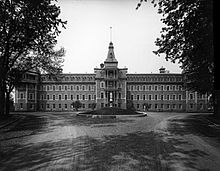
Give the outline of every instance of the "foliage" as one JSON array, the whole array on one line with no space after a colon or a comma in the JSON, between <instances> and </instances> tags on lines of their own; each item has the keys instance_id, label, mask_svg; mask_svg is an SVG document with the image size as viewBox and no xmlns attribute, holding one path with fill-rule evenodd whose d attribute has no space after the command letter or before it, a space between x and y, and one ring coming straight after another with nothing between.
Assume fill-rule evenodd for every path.
<instances>
[{"instance_id":1,"label":"foliage","mask_svg":"<svg viewBox=\"0 0 220 171\"><path fill-rule=\"evenodd\" d=\"M73 109L74 107L77 112L78 110L78 109L82 107L82 103L78 100L71 103L71 104L73 107Z\"/></svg>"},{"instance_id":2,"label":"foliage","mask_svg":"<svg viewBox=\"0 0 220 171\"><path fill-rule=\"evenodd\" d=\"M23 74L29 71L44 72L56 74L60 72L62 65L64 53L64 49L54 50L54 48L57 42L56 38L60 33L60 27L65 27L66 21L63 21L59 18L60 10L52 0L41 0L37 1L31 0L4 0L0 2L0 50L0 97L0 102L1 106L0 114L4 113L4 109L6 94L10 94L15 85L21 81Z\"/></svg>"},{"instance_id":3,"label":"foliage","mask_svg":"<svg viewBox=\"0 0 220 171\"><path fill-rule=\"evenodd\" d=\"M127 104L125 105L127 105L127 109L131 110L135 110L135 108L132 100L127 100Z\"/></svg>"},{"instance_id":4,"label":"foliage","mask_svg":"<svg viewBox=\"0 0 220 171\"><path fill-rule=\"evenodd\" d=\"M96 103L91 103L91 108L93 111L96 107Z\"/></svg>"},{"instance_id":5,"label":"foliage","mask_svg":"<svg viewBox=\"0 0 220 171\"><path fill-rule=\"evenodd\" d=\"M181 67L185 76L187 87L192 90L195 90L201 93L212 93L214 89L214 75L213 32L213 0L188 0L190 1L182 0L157 0L159 1L152 0L151 2L158 7L158 13L164 17L160 20L166 25L162 29L160 38L157 38L155 43L159 48L154 53L158 55L165 54L165 59L173 62L177 61L182 64ZM143 0L141 0L137 7L137 9L142 5Z\"/></svg>"}]
</instances>

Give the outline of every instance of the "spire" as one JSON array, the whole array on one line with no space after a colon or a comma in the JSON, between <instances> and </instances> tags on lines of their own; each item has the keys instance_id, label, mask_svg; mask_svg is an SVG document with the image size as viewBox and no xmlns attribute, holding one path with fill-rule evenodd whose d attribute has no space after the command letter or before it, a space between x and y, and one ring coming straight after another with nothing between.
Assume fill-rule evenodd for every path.
<instances>
[{"instance_id":1,"label":"spire","mask_svg":"<svg viewBox=\"0 0 220 171\"><path fill-rule=\"evenodd\" d=\"M110 41L108 49L107 60L106 58L105 62L111 63L114 62L112 63L117 63L118 62L115 57L114 51L114 47L112 41L112 27L110 27Z\"/></svg>"}]
</instances>

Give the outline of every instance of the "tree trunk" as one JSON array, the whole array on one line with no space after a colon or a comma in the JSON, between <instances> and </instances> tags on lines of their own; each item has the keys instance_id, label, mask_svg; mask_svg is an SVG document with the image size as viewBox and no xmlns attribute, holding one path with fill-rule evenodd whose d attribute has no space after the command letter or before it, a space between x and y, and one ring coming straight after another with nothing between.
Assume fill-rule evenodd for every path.
<instances>
[{"instance_id":1,"label":"tree trunk","mask_svg":"<svg viewBox=\"0 0 220 171\"><path fill-rule=\"evenodd\" d=\"M214 115L216 118L220 118L220 90L215 90L214 97Z\"/></svg>"},{"instance_id":2,"label":"tree trunk","mask_svg":"<svg viewBox=\"0 0 220 171\"><path fill-rule=\"evenodd\" d=\"M9 116L10 108L10 92L6 92L6 96L5 105L5 114L7 118Z\"/></svg>"},{"instance_id":3,"label":"tree trunk","mask_svg":"<svg viewBox=\"0 0 220 171\"><path fill-rule=\"evenodd\" d=\"M0 86L0 118L4 118L5 116L5 94L4 90L2 86Z\"/></svg>"}]
</instances>

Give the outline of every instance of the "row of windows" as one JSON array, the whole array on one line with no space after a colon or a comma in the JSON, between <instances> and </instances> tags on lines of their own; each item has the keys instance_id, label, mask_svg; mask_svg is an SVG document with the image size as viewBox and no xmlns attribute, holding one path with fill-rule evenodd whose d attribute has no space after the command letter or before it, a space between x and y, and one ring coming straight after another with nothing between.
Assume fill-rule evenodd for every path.
<instances>
[{"instance_id":1,"label":"row of windows","mask_svg":"<svg viewBox=\"0 0 220 171\"><path fill-rule=\"evenodd\" d=\"M84 95L78 94L74 95L70 94L72 95L69 95L69 98L67 94L63 95L59 94L60 95L50 95L42 94L41 96L41 100L75 100L73 99L80 100L94 100L96 99L96 95L90 95L92 94Z\"/></svg>"},{"instance_id":2,"label":"row of windows","mask_svg":"<svg viewBox=\"0 0 220 171\"><path fill-rule=\"evenodd\" d=\"M128 76L127 79L129 81L145 81L160 82L180 82L182 81L182 77L163 77L165 76L161 77L160 76L154 77L149 77L133 76Z\"/></svg>"},{"instance_id":3,"label":"row of windows","mask_svg":"<svg viewBox=\"0 0 220 171\"><path fill-rule=\"evenodd\" d=\"M154 94L156 95L149 94L147 96L146 94L140 95L139 94L135 95L131 94L128 98L128 99L133 100L183 100L182 95L183 94L175 94L169 95L171 94L163 95Z\"/></svg>"},{"instance_id":4,"label":"row of windows","mask_svg":"<svg viewBox=\"0 0 220 171\"><path fill-rule=\"evenodd\" d=\"M57 104L57 105L56 107L56 104L50 104L46 104L46 108L48 109L52 108L55 109L57 107L60 109L65 108L63 109L67 109L68 107L68 105L69 105L69 108L73 108L71 104L61 104ZM82 108L86 108L86 106L86 104L82 103ZM41 104L41 109L44 109L44 104ZM91 108L92 104L88 104L87 108L88 107L89 108Z\"/></svg>"},{"instance_id":5,"label":"row of windows","mask_svg":"<svg viewBox=\"0 0 220 171\"><path fill-rule=\"evenodd\" d=\"M80 91L78 90L87 91L95 90L95 86L93 85L86 85L88 86L84 85L49 85L45 86L41 86L40 89L41 90L54 91L58 90L59 91L75 90Z\"/></svg>"},{"instance_id":6,"label":"row of windows","mask_svg":"<svg viewBox=\"0 0 220 171\"><path fill-rule=\"evenodd\" d=\"M65 76L61 78L58 79L65 81L94 81L95 80L95 76ZM49 76L42 76L42 81L54 80L53 77Z\"/></svg>"},{"instance_id":7,"label":"row of windows","mask_svg":"<svg viewBox=\"0 0 220 171\"><path fill-rule=\"evenodd\" d=\"M180 85L130 85L129 87L128 85L128 90L132 91L136 90L137 91L141 91L139 90L146 91L146 90L150 91L154 90L155 91L180 91L182 90L182 86Z\"/></svg>"},{"instance_id":8,"label":"row of windows","mask_svg":"<svg viewBox=\"0 0 220 171\"><path fill-rule=\"evenodd\" d=\"M154 109L182 109L182 104L149 104L148 108L149 110ZM139 109L141 108L141 105L140 104L136 104L136 108ZM146 109L147 111L146 106L142 105L142 107L145 111Z\"/></svg>"}]
</instances>

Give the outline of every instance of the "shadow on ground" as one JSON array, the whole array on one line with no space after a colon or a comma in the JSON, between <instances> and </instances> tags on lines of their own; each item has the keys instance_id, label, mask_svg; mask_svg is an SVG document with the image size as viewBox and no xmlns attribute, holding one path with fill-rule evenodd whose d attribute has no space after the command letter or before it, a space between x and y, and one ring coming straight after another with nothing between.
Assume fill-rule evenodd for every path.
<instances>
[{"instance_id":1,"label":"shadow on ground","mask_svg":"<svg viewBox=\"0 0 220 171\"><path fill-rule=\"evenodd\" d=\"M215 125L211 122L213 119L212 115L202 115L194 114L196 115L191 115L187 117L179 119L170 119L169 122L168 131L173 135L177 135L184 136L182 135L192 134L204 137L212 138L216 140L216 142L220 143L220 127L215 127ZM220 123L219 121L215 120L215 122Z\"/></svg>"},{"instance_id":2,"label":"shadow on ground","mask_svg":"<svg viewBox=\"0 0 220 171\"><path fill-rule=\"evenodd\" d=\"M0 166L1 170L60 170L62 167L62 170L92 170L96 171L115 170L153 170L157 171L162 170L170 170L173 163L180 160L188 168L200 170L196 166L197 158L208 154L196 149L188 151L175 147L181 143L186 144L188 142L178 140L170 142L164 142L160 134L157 134L153 132L142 133L142 131L125 135L115 135L107 136L98 139L87 136L80 137L73 139L66 139L56 142L52 142L50 141L41 143L25 145L17 145L9 150L3 152L0 159Z\"/></svg>"}]
</instances>

